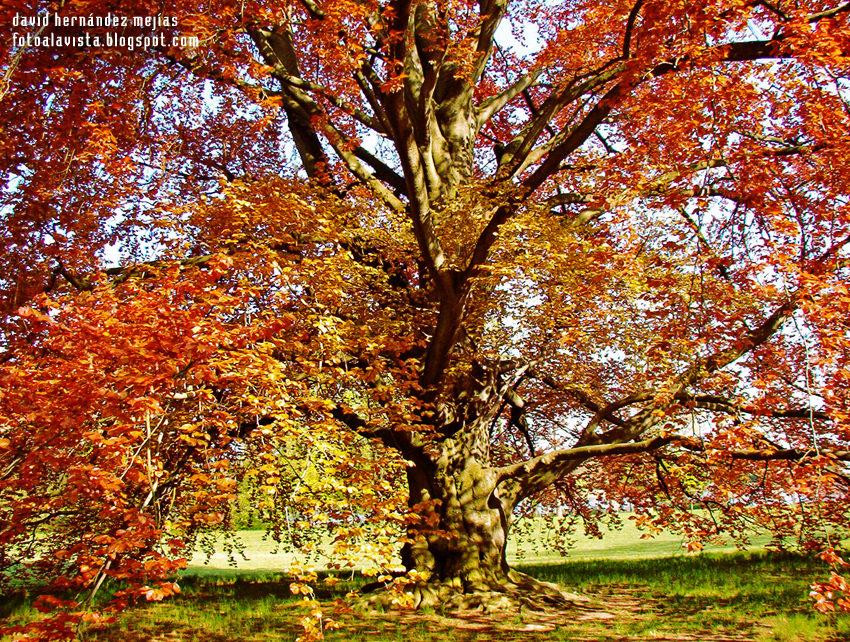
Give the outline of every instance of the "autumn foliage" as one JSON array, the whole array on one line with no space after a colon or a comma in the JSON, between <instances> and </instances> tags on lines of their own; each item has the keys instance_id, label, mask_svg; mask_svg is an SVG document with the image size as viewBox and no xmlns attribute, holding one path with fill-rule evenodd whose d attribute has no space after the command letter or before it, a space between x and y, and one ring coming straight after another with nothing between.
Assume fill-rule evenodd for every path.
<instances>
[{"instance_id":1,"label":"autumn foliage","mask_svg":"<svg viewBox=\"0 0 850 642\"><path fill-rule=\"evenodd\" d=\"M560 598L507 566L504 545L518 513L554 518L553 527L595 529L629 515L650 534L663 527L680 531L692 552L719 536L744 541L758 528L772 532L776 544L818 553L837 571L811 594L819 611L849 606L837 542L846 534L850 446L850 254L850 6L836 2L431 0L337 0L132 2L6 0L0 13L0 585L46 587L38 605L55 614L30 629L43 637L69 635L76 624L139 600L159 600L179 590L173 579L191 546L234 527L241 502L280 539L309 549L309 527L323 524L332 534L339 566L366 560L398 603L456 606L505 594L531 608ZM199 48L13 47L14 18L50 11L62 16L167 15L176 19L157 33L198 36ZM317 637L324 626L318 610L304 625ZM292 585L310 598L308 572ZM107 605L99 589L107 581L115 598Z\"/></svg>"}]
</instances>

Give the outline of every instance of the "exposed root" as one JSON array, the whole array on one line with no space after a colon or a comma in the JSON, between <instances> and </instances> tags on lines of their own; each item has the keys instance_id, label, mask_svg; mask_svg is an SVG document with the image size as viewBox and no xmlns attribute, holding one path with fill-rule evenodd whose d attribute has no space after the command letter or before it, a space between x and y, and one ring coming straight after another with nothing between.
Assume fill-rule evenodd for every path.
<instances>
[{"instance_id":1,"label":"exposed root","mask_svg":"<svg viewBox=\"0 0 850 642\"><path fill-rule=\"evenodd\" d=\"M400 599L399 593L389 590L380 590L362 597L359 601L359 606L368 610L387 610L405 606L416 609L431 609L449 614L466 614L473 612L488 614L502 614L537 613L541 614L586 612L595 611L587 597L566 592L556 585L538 580L517 571L511 571L503 581L471 584L465 583L459 578L438 582L430 582L414 585L406 589L406 599ZM607 614L599 612L600 619L605 618Z\"/></svg>"}]
</instances>

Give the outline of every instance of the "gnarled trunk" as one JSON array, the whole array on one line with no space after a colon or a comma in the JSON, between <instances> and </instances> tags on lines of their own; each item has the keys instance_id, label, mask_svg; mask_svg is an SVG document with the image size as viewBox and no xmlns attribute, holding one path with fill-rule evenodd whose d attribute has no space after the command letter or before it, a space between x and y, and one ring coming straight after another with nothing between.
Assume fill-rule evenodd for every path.
<instances>
[{"instance_id":1,"label":"gnarled trunk","mask_svg":"<svg viewBox=\"0 0 850 642\"><path fill-rule=\"evenodd\" d=\"M511 507L504 504L497 494L495 471L484 467L472 457L459 457L460 461L450 462L445 455L428 471L419 466L408 469L411 505L433 502L433 515L424 515L429 528L412 533L415 542L405 547L402 560L408 568L430 575L432 581L448 583L465 592L494 589L508 582L509 569L505 554Z\"/></svg>"},{"instance_id":2,"label":"gnarled trunk","mask_svg":"<svg viewBox=\"0 0 850 642\"><path fill-rule=\"evenodd\" d=\"M444 440L438 457L416 462L407 469L411 506L419 506L425 524L411 529L412 542L405 545L402 554L403 565L428 577L415 591L415 605L457 609L478 608L489 611L516 609L519 605L536 610L575 602L555 586L537 581L510 568L506 558L506 548L514 502L514 498L500 495L498 483L498 470L488 465L485 458L488 454L475 447L482 442L468 437L481 431L464 429L457 437Z\"/></svg>"}]
</instances>

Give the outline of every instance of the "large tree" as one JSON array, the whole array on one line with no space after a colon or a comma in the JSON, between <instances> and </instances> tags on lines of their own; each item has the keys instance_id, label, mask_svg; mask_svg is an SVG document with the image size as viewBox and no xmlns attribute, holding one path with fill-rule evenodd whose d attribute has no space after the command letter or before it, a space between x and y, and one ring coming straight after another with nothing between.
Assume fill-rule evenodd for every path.
<instances>
[{"instance_id":1,"label":"large tree","mask_svg":"<svg viewBox=\"0 0 850 642\"><path fill-rule=\"evenodd\" d=\"M678 527L693 548L722 531L745 536L755 524L822 549L845 526L850 442L847 257L850 185L850 4L833 1L333 0L134 2L17 0L0 8L4 48L0 62L3 334L0 450L4 564L26 550L36 566L64 572L65 585L90 590L109 576L128 580L173 569L157 551L165 531L227 522L227 504L247 477L270 510L310 481L281 474L281 463L318 453L345 483L325 488L321 505L348 506L353 521L367 509L402 526L403 558L419 605L515 592L537 601L546 590L508 568L504 548L519 505L541 514L550 506L589 522L628 506L644 527ZM11 33L80 35L80 28L13 27L13 18L49 9L61 15L174 15L178 21L157 28L167 41L150 47L10 47ZM395 511L393 489L404 485L411 513ZM169 46L175 33L200 37L200 47Z\"/></svg>"}]
</instances>

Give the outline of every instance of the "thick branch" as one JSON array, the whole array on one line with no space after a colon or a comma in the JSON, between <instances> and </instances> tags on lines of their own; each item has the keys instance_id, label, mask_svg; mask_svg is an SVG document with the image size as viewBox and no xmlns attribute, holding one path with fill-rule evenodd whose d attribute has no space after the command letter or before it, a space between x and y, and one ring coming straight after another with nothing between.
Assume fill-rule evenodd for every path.
<instances>
[{"instance_id":1,"label":"thick branch","mask_svg":"<svg viewBox=\"0 0 850 642\"><path fill-rule=\"evenodd\" d=\"M301 3L305 8L308 12L312 18L320 20L325 18L325 13L318 5L314 0L301 0Z\"/></svg>"},{"instance_id":2,"label":"thick branch","mask_svg":"<svg viewBox=\"0 0 850 642\"><path fill-rule=\"evenodd\" d=\"M338 157L343 161L351 173L392 209L399 211L404 210L404 205L373 173L369 172L347 146L345 138L305 89L311 88L309 84L305 85L297 66L297 57L287 29L280 33L254 30L250 33L267 63L274 68L274 74L281 82L283 90L284 108L290 120L290 128L308 175L320 176L321 162L325 159L324 152L319 141L316 126L318 126Z\"/></svg>"},{"instance_id":3,"label":"thick branch","mask_svg":"<svg viewBox=\"0 0 850 642\"><path fill-rule=\"evenodd\" d=\"M298 100L298 91L287 85L287 78L300 76L295 52L288 29L281 34L254 29L249 32L266 64L275 70L273 74L281 84L282 90L281 95L289 129L305 170L310 177L318 177L320 167L327 164L327 157L316 132L311 123L311 114L304 110L303 100Z\"/></svg>"},{"instance_id":4,"label":"thick branch","mask_svg":"<svg viewBox=\"0 0 850 642\"><path fill-rule=\"evenodd\" d=\"M638 0L633 6L628 17L624 36L623 47L623 58L628 60L631 56L631 43L633 32L637 18L643 4L643 0Z\"/></svg>"},{"instance_id":5,"label":"thick branch","mask_svg":"<svg viewBox=\"0 0 850 642\"><path fill-rule=\"evenodd\" d=\"M515 214L521 201L537 189L550 175L556 171L565 157L580 147L593 133L595 129L610 112L614 103L622 94L623 88L619 84L609 91L585 117L581 123L571 130L568 136L550 152L546 160L528 177L522 183L522 195L514 197L512 202L494 209L490 219L477 240L465 274L471 275L483 264L489 254L490 249L495 242L500 228Z\"/></svg>"},{"instance_id":6,"label":"thick branch","mask_svg":"<svg viewBox=\"0 0 850 642\"><path fill-rule=\"evenodd\" d=\"M511 407L511 415L510 420L512 425L516 426L522 434L526 442L529 452L532 457L536 455L536 450L525 410L525 402L515 389L509 389L506 393L504 398Z\"/></svg>"},{"instance_id":7,"label":"thick branch","mask_svg":"<svg viewBox=\"0 0 850 642\"><path fill-rule=\"evenodd\" d=\"M355 156L361 160L369 164L372 168L376 177L388 185L400 195L406 195L407 186L403 178L398 174L387 164L366 149L361 146L354 150Z\"/></svg>"},{"instance_id":8,"label":"thick branch","mask_svg":"<svg viewBox=\"0 0 850 642\"><path fill-rule=\"evenodd\" d=\"M622 83L618 83L607 92L587 114L578 125L571 129L568 135L564 139L551 149L545 159L535 171L522 182L528 192L534 191L556 172L565 158L580 147L587 139L591 137L596 129L607 117L616 105L624 99L631 87Z\"/></svg>"},{"instance_id":9,"label":"thick branch","mask_svg":"<svg viewBox=\"0 0 850 642\"><path fill-rule=\"evenodd\" d=\"M609 63L587 77L574 78L563 89L553 92L539 107L537 112L523 128L519 135L507 145L500 159L500 176L516 176L520 168L526 166L526 161L536 142L552 120L563 108L609 82L621 73L625 67L621 64Z\"/></svg>"},{"instance_id":10,"label":"thick branch","mask_svg":"<svg viewBox=\"0 0 850 642\"><path fill-rule=\"evenodd\" d=\"M407 457L419 452L411 443L408 434L385 428L375 428L370 426L366 420L349 408L335 403L330 413L333 417L354 432L364 437L379 440L384 446L400 452Z\"/></svg>"},{"instance_id":11,"label":"thick branch","mask_svg":"<svg viewBox=\"0 0 850 642\"><path fill-rule=\"evenodd\" d=\"M532 458L524 462L503 467L498 472L498 483L515 479L519 484L519 498L526 497L544 489L574 469L576 464L593 458L641 453L652 451L667 445L674 441L684 439L677 435L655 437L641 441L634 442L590 445L555 451ZM694 442L695 447L700 444Z\"/></svg>"},{"instance_id":12,"label":"thick branch","mask_svg":"<svg viewBox=\"0 0 850 642\"><path fill-rule=\"evenodd\" d=\"M512 100L521 93L533 86L543 71L539 69L524 75L513 84L505 89L501 92L482 101L477 110L477 120L479 129Z\"/></svg>"},{"instance_id":13,"label":"thick branch","mask_svg":"<svg viewBox=\"0 0 850 642\"><path fill-rule=\"evenodd\" d=\"M850 2L845 2L837 7L814 14L808 17L807 21L811 23L819 21L823 19L830 18L840 14L841 13L850 12Z\"/></svg>"},{"instance_id":14,"label":"thick branch","mask_svg":"<svg viewBox=\"0 0 850 642\"><path fill-rule=\"evenodd\" d=\"M477 81L483 74L494 46L494 40L496 32L504 16L509 0L479 0L479 13L481 17L481 21L478 31L478 37L476 50L479 54L479 58L473 78L473 82Z\"/></svg>"},{"instance_id":15,"label":"thick branch","mask_svg":"<svg viewBox=\"0 0 850 642\"><path fill-rule=\"evenodd\" d=\"M91 291L94 286L89 280L77 276L68 271L64 264L60 261L51 273L51 277L49 283L45 288L45 292L51 291L55 286L56 278L60 276L78 291Z\"/></svg>"},{"instance_id":16,"label":"thick branch","mask_svg":"<svg viewBox=\"0 0 850 642\"><path fill-rule=\"evenodd\" d=\"M691 452L704 453L707 449L701 441L692 437L680 435L660 435L640 441L583 446L551 452L530 459L524 462L500 468L498 472L498 483L509 482L518 488L518 498L527 497L544 489L576 468L577 464L593 458L645 453L655 451L671 444ZM838 461L850 461L850 450L826 450L765 448L763 449L740 449L719 451L731 460L762 461L799 461L819 455Z\"/></svg>"}]
</instances>

